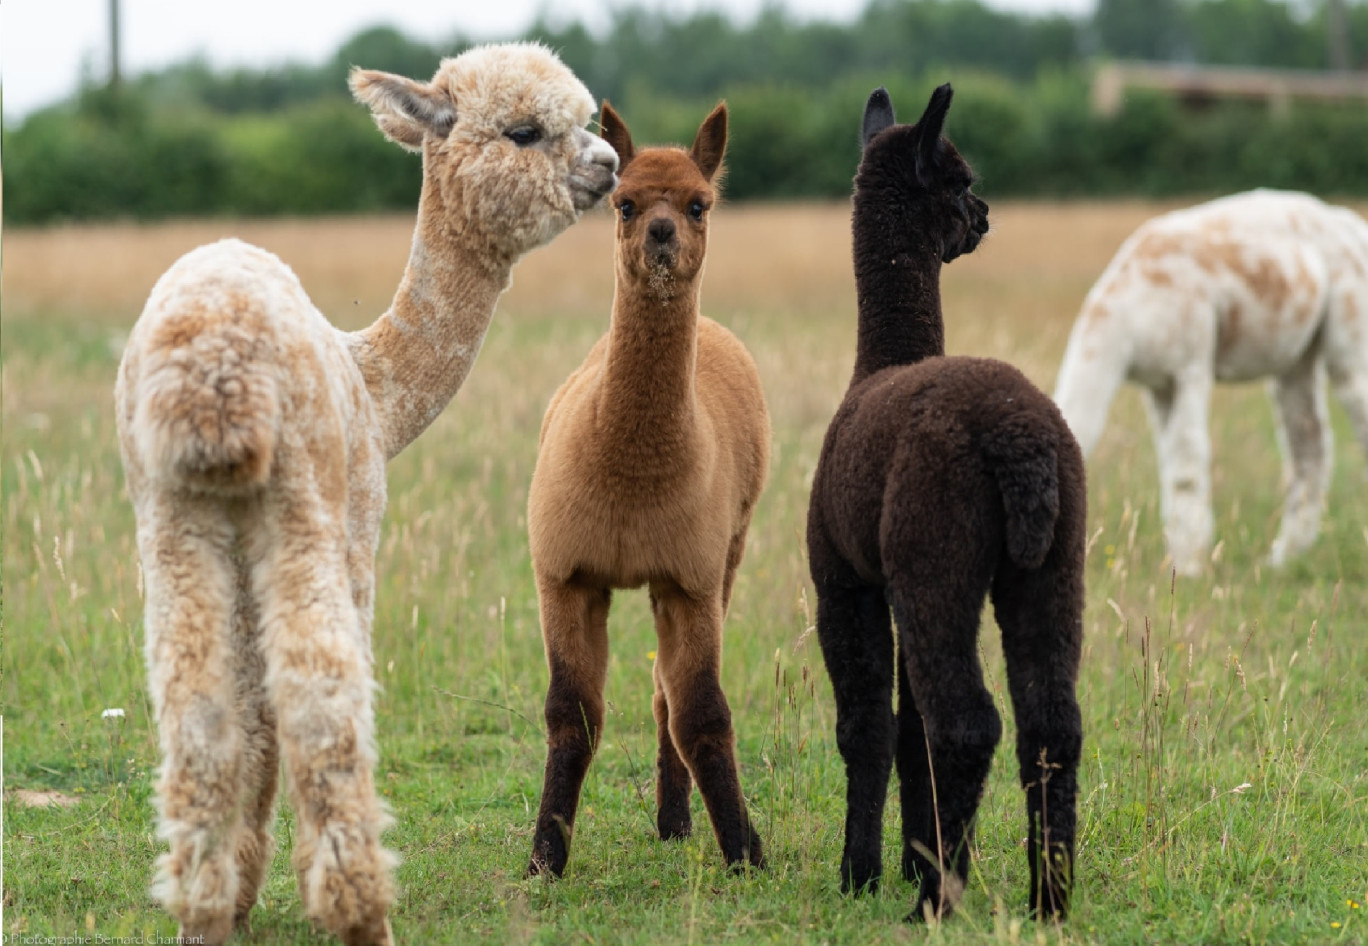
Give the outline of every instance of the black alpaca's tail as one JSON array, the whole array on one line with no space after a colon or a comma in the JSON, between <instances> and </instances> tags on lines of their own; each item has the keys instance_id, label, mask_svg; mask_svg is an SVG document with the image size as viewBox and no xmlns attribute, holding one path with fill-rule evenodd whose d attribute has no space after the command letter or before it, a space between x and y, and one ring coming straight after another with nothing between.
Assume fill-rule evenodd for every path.
<instances>
[{"instance_id":1,"label":"black alpaca's tail","mask_svg":"<svg viewBox=\"0 0 1368 946\"><path fill-rule=\"evenodd\" d=\"M999 486L1006 515L1005 529L1008 555L1019 567L1033 569L1042 565L1052 545L1060 507L1058 465L1054 431L1035 417L1017 417L1001 425L983 440L984 454Z\"/></svg>"}]
</instances>

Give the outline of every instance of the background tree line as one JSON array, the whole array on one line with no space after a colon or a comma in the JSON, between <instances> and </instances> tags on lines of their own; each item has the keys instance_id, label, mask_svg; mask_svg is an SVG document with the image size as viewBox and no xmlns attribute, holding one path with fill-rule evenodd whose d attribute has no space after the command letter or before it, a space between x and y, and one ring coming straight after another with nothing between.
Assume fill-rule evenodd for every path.
<instances>
[{"instance_id":1,"label":"background tree line","mask_svg":"<svg viewBox=\"0 0 1368 946\"><path fill-rule=\"evenodd\" d=\"M1157 195L1217 193L1261 185L1299 188L1332 195L1368 195L1368 106L1298 104L1281 117L1254 103L1213 103L1196 110L1160 94L1131 93L1117 115L1100 117L1089 108L1090 63L1100 56L1317 69L1327 63L1326 3L1308 9L1273 0L1101 0L1092 17L1030 16L995 10L976 0L874 0L853 23L799 22L773 6L745 25L711 12L680 18L634 9L619 10L602 36L575 24L536 23L525 35L555 47L595 94L619 105L642 141L686 141L711 103L725 95L733 111L727 190L731 199L833 197L848 194L856 161L858 120L869 89L885 83L906 116L916 116L934 84L955 81L956 104L948 130L982 177L981 191L990 196ZM347 98L345 78L352 63L423 78L471 43L463 36L432 45L378 26L359 33L322 64L218 71L195 59L111 88L94 87L3 130L6 217L9 222L196 214L308 214L412 207L418 192L417 159L381 139L364 110ZM1368 3L1356 2L1345 9L1348 35L1339 37L1356 64L1368 65Z\"/></svg>"}]
</instances>

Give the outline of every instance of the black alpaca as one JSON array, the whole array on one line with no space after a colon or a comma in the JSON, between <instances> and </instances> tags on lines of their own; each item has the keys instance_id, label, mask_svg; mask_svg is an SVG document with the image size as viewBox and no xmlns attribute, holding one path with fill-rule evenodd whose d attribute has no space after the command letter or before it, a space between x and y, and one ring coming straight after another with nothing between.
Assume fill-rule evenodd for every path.
<instances>
[{"instance_id":1,"label":"black alpaca","mask_svg":"<svg viewBox=\"0 0 1368 946\"><path fill-rule=\"evenodd\" d=\"M1028 807L1032 913L1062 918L1071 889L1081 718L1074 691L1081 648L1086 497L1081 451L1052 401L1009 364L987 359L945 357L939 285L940 266L977 247L987 229L987 204L971 193L972 171L941 132L953 92L948 84L938 88L917 125L895 125L891 101L882 87L871 94L863 118L863 158L856 176L852 229L859 312L857 359L850 387L828 430L812 488L808 528L810 566L818 597L818 633L837 702L837 738L849 780L841 890L875 889L881 874L881 825L895 743L901 790L904 877L922 881L913 918L949 913L965 887L974 818L1002 727L977 657L977 634L984 598L990 593L1002 633L1010 693L1019 728L1017 754ZM898 630L896 726L891 704L895 653L889 608Z\"/></svg>"}]
</instances>

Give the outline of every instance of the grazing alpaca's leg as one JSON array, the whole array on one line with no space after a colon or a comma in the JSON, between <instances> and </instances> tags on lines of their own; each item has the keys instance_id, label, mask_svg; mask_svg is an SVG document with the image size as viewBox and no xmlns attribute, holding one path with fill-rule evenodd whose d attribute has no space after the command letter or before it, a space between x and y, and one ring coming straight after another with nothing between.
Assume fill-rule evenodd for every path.
<instances>
[{"instance_id":1,"label":"grazing alpaca's leg","mask_svg":"<svg viewBox=\"0 0 1368 946\"><path fill-rule=\"evenodd\" d=\"M1318 533L1323 506L1332 468L1333 438L1326 403L1324 362L1317 346L1313 346L1290 371L1278 378L1274 384L1278 437L1283 453L1284 480L1287 489L1281 526L1270 553L1270 563L1279 566L1314 543Z\"/></svg>"},{"instance_id":2,"label":"grazing alpaca's leg","mask_svg":"<svg viewBox=\"0 0 1368 946\"><path fill-rule=\"evenodd\" d=\"M290 796L298 819L292 860L306 914L351 946L392 943L386 914L394 895L390 873L396 858L381 846L380 835L389 820L374 792L373 770L376 760L370 657L347 579L345 512L314 494L314 487L288 484L283 495L268 502L254 529L254 544L261 561L252 574L257 599L262 602L262 649L265 654L267 691L279 717L278 728Z\"/></svg>"},{"instance_id":3,"label":"grazing alpaca's leg","mask_svg":"<svg viewBox=\"0 0 1368 946\"><path fill-rule=\"evenodd\" d=\"M730 710L719 681L722 614L720 593L701 599L692 597L675 586L656 583L650 587L655 606L658 641L658 664L669 708L669 731L676 749L698 785L726 862L733 867L764 865L762 843L748 816L738 774Z\"/></svg>"},{"instance_id":4,"label":"grazing alpaca's leg","mask_svg":"<svg viewBox=\"0 0 1368 946\"><path fill-rule=\"evenodd\" d=\"M901 828L903 841L901 867L903 879L910 881L918 881L929 874L936 865L925 856L925 850L934 852L936 839L932 790L925 727L914 697L908 676L906 660L897 659L898 696L896 756L900 787Z\"/></svg>"},{"instance_id":5,"label":"grazing alpaca's leg","mask_svg":"<svg viewBox=\"0 0 1368 946\"><path fill-rule=\"evenodd\" d=\"M1322 344L1330 378L1338 398L1348 414L1353 430L1366 459L1368 459L1368 293L1358 293L1351 287L1340 292L1331 299L1331 316L1326 322Z\"/></svg>"},{"instance_id":6,"label":"grazing alpaca's leg","mask_svg":"<svg viewBox=\"0 0 1368 946\"><path fill-rule=\"evenodd\" d=\"M993 590L994 613L1001 629L1009 687L1018 728L1017 747L1020 780L1025 792L1029 827L1028 856L1031 877L1029 907L1033 915L1062 919L1067 912L1072 885L1076 822L1077 770L1081 754L1082 722L1075 691L1082 639L1083 580L1081 555L1073 557L1083 544L1084 510L1063 508L1056 525L1055 546L1039 570L1023 570L1007 565L998 573Z\"/></svg>"},{"instance_id":7,"label":"grazing alpaca's leg","mask_svg":"<svg viewBox=\"0 0 1368 946\"><path fill-rule=\"evenodd\" d=\"M237 861L240 881L234 924L240 930L249 929L249 914L255 903L274 849L272 830L275 800L279 778L279 754L276 730L277 718L265 688L265 658L260 648L258 611L250 594L250 578L245 567L239 564L238 593L233 624L233 650L237 658L236 675L236 698L243 735L244 784L243 803L244 829L238 840Z\"/></svg>"},{"instance_id":8,"label":"grazing alpaca's leg","mask_svg":"<svg viewBox=\"0 0 1368 946\"><path fill-rule=\"evenodd\" d=\"M1146 400L1155 441L1161 482L1161 512L1173 565L1179 574L1189 576L1199 575L1206 564L1212 541L1213 527L1210 487L1210 444L1208 430L1208 415L1213 379L1208 366L1203 365L1175 377L1167 387L1148 390Z\"/></svg>"},{"instance_id":9,"label":"grazing alpaca's leg","mask_svg":"<svg viewBox=\"0 0 1368 946\"><path fill-rule=\"evenodd\" d=\"M841 871L841 890L847 892L876 891L882 872L882 823L888 792L893 753L894 723L891 702L894 649L887 601L878 587L850 587L834 582L818 587L817 630L824 658L833 687L837 712L837 739L847 775L847 809Z\"/></svg>"},{"instance_id":10,"label":"grazing alpaca's leg","mask_svg":"<svg viewBox=\"0 0 1368 946\"><path fill-rule=\"evenodd\" d=\"M611 596L610 590L574 583L555 583L538 579L541 617L551 678L544 711L548 730L548 752L529 874L550 873L558 878L565 870L583 780L598 744L604 723L604 692L608 659L607 620Z\"/></svg>"},{"instance_id":11,"label":"grazing alpaca's leg","mask_svg":"<svg viewBox=\"0 0 1368 946\"><path fill-rule=\"evenodd\" d=\"M170 851L159 858L153 894L179 922L181 935L212 944L223 943L231 932L239 886L237 854L242 821L243 740L234 699L234 668L237 661L230 639L235 586L231 554L234 538L232 527L213 502L162 492L140 510L139 549L146 580L146 653L163 759L157 790L160 836L170 843Z\"/></svg>"},{"instance_id":12,"label":"grazing alpaca's leg","mask_svg":"<svg viewBox=\"0 0 1368 946\"><path fill-rule=\"evenodd\" d=\"M692 830L690 803L692 791L692 780L688 769L681 758L670 733L668 704L661 675L660 666L658 660L653 669L655 691L653 701L654 716L657 724L658 745L657 776L657 827L662 841L689 836ZM652 605L654 611L655 603L653 598Z\"/></svg>"}]
</instances>

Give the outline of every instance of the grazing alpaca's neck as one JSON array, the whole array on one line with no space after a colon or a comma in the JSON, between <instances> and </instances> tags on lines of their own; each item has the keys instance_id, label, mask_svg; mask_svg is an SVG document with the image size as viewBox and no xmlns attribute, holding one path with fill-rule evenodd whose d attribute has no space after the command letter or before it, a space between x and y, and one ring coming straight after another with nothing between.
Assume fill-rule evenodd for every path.
<instances>
[{"instance_id":1,"label":"grazing alpaca's neck","mask_svg":"<svg viewBox=\"0 0 1368 946\"><path fill-rule=\"evenodd\" d=\"M859 318L858 322L857 355L853 383L887 367L910 364L945 353L944 332L939 283L942 248L922 232L888 224L893 220L886 208L873 206L877 198L856 192L854 216L854 258Z\"/></svg>"},{"instance_id":2,"label":"grazing alpaca's neck","mask_svg":"<svg viewBox=\"0 0 1368 946\"><path fill-rule=\"evenodd\" d=\"M664 463L674 462L673 446L686 442L695 417L695 376L700 280L675 285L668 293L656 294L628 281L619 273L597 412L600 426L617 456L630 458L633 463L647 462L653 457Z\"/></svg>"},{"instance_id":3,"label":"grazing alpaca's neck","mask_svg":"<svg viewBox=\"0 0 1368 946\"><path fill-rule=\"evenodd\" d=\"M369 327L352 336L352 351L376 407L388 458L392 458L427 428L461 387L481 347L499 296L508 287L514 257L494 251L460 228L461 215L448 212L438 186L425 177L409 260L390 309Z\"/></svg>"}]
</instances>

